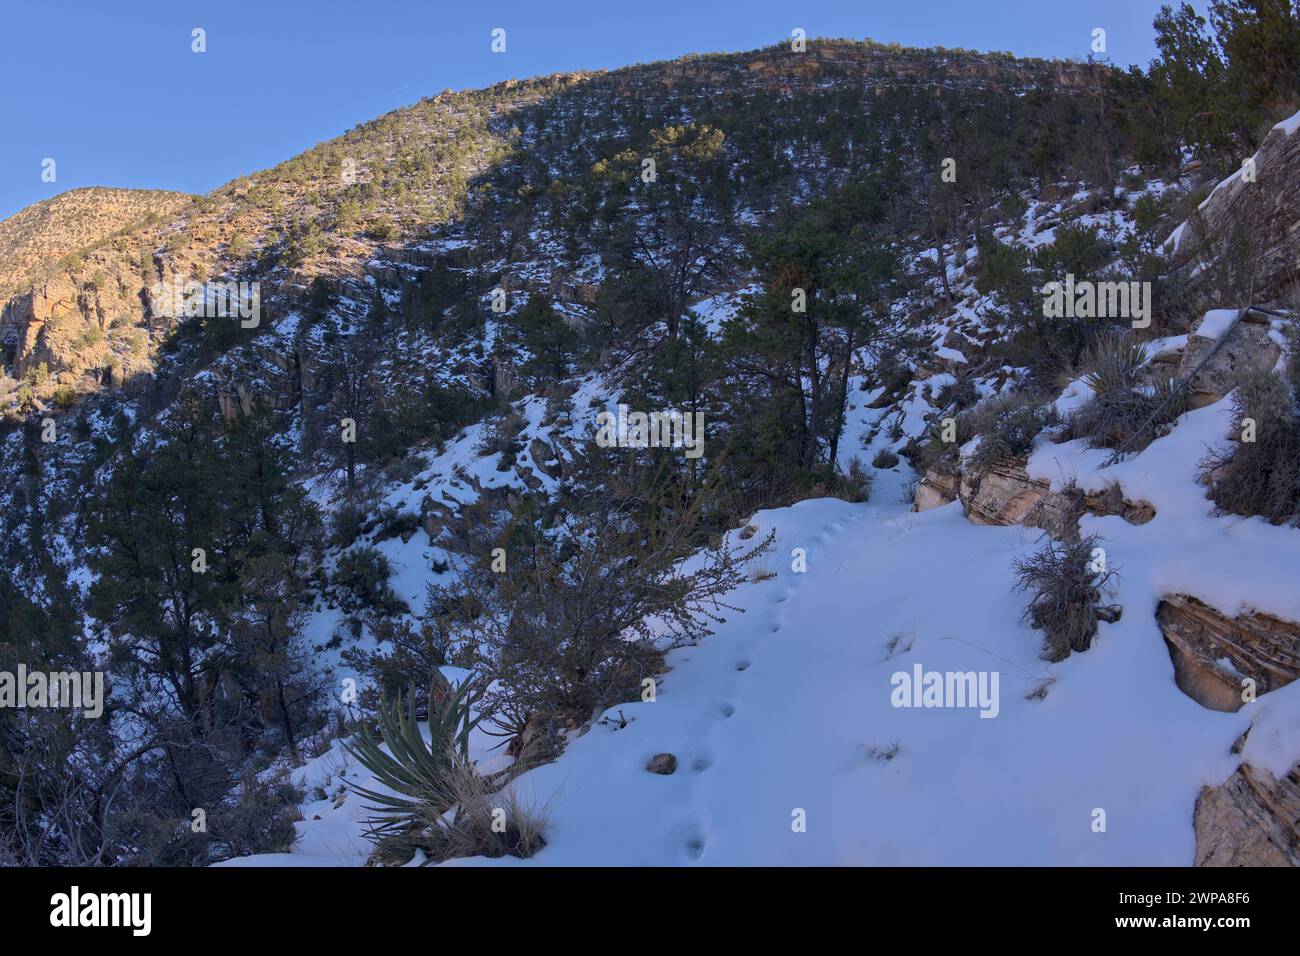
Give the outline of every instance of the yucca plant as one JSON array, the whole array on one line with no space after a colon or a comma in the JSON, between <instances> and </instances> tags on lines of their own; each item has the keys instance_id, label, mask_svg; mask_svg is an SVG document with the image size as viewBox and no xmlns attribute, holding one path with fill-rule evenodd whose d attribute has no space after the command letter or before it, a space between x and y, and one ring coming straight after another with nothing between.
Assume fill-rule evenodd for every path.
<instances>
[{"instance_id":1,"label":"yucca plant","mask_svg":"<svg viewBox=\"0 0 1300 956\"><path fill-rule=\"evenodd\" d=\"M1157 415L1157 424L1168 424L1173 422L1190 408L1186 391L1177 379L1166 377L1155 381L1152 386L1151 399Z\"/></svg>"},{"instance_id":2,"label":"yucca plant","mask_svg":"<svg viewBox=\"0 0 1300 956\"><path fill-rule=\"evenodd\" d=\"M415 696L412 692L404 711L400 698L382 703L378 713L379 739L365 725L346 748L391 794L348 783L350 789L370 801L369 836L377 841L396 836L413 846L422 846L435 837L442 817L456 799L453 775L458 767L469 766L469 734L485 717L475 711L487 691L486 681L472 674L454 688L436 669L431 677L427 704L429 739L427 745L420 731Z\"/></svg>"},{"instance_id":3,"label":"yucca plant","mask_svg":"<svg viewBox=\"0 0 1300 956\"><path fill-rule=\"evenodd\" d=\"M1130 335L1113 332L1099 336L1087 353L1084 364L1087 371L1083 380L1097 396L1125 393L1133 388L1137 380L1137 371L1147 362L1148 350L1146 346L1133 340Z\"/></svg>"}]
</instances>

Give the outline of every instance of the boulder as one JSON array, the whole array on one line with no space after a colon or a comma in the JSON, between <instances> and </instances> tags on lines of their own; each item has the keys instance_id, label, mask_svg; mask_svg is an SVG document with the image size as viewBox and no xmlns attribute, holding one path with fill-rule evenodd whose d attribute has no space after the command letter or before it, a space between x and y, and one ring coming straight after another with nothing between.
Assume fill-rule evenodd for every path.
<instances>
[{"instance_id":1,"label":"boulder","mask_svg":"<svg viewBox=\"0 0 1300 956\"><path fill-rule=\"evenodd\" d=\"M1197 373L1186 389L1190 405L1196 409L1217 402L1233 390L1244 375L1257 371L1268 371L1276 365L1283 349L1270 335L1270 323L1257 313L1249 313L1235 327L1207 365ZM1191 375L1218 342L1217 338L1193 334L1189 338L1178 368L1177 376L1180 381Z\"/></svg>"},{"instance_id":2,"label":"boulder","mask_svg":"<svg viewBox=\"0 0 1300 956\"><path fill-rule=\"evenodd\" d=\"M554 448L540 437L533 437L530 442L528 448L528 454L535 468L549 478L554 479L561 477L563 469L562 464Z\"/></svg>"},{"instance_id":3,"label":"boulder","mask_svg":"<svg viewBox=\"0 0 1300 956\"><path fill-rule=\"evenodd\" d=\"M532 468L521 464L514 464L514 472L530 491L536 491L544 485L541 480L537 478Z\"/></svg>"}]
</instances>

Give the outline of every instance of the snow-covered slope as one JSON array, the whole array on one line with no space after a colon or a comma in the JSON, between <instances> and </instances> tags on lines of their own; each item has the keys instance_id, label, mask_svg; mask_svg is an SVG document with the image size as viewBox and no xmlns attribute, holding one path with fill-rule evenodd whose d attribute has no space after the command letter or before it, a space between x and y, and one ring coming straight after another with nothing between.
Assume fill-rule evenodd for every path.
<instances>
[{"instance_id":1,"label":"snow-covered slope","mask_svg":"<svg viewBox=\"0 0 1300 956\"><path fill-rule=\"evenodd\" d=\"M1179 690L1155 609L1169 593L1190 593L1228 617L1251 610L1300 621L1300 595L1290 583L1300 562L1300 535L1257 518L1217 517L1196 474L1207 448L1226 446L1231 397L1183 415L1168 434L1119 464L1101 467L1110 452L1041 437L1027 467L1031 477L1092 492L1117 482L1128 500L1151 503L1156 517L1136 526L1117 516L1083 516L1080 532L1099 535L1117 575L1121 620L1102 624L1092 648L1053 665L1041 659L1042 637L1021 620L1027 597L1016 591L1015 561L1042 544L1035 528L973 525L958 502L914 514L906 488L915 477L905 463L874 469L871 499L865 505L824 498L756 514L750 524L759 537L775 532L775 548L759 562L776 576L743 584L728 600L742 609L697 644L671 651L654 700L618 704L570 740L557 761L530 770L512 782L522 804L545 817L546 849L530 860L456 860L455 865L743 865L760 864L971 865L1191 865L1196 854L1195 805L1201 787L1221 785L1244 759L1282 775L1300 756L1300 681L1264 696L1233 714L1209 710ZM956 333L974 342L997 336L995 303L975 291L968 267L948 276L956 294L951 310L924 329L934 356L893 402L873 409L883 389L863 390L855 376L840 464L903 447L930 426L955 368L969 358L946 343ZM293 773L309 794L292 852L230 861L226 865L360 865L367 859L364 803L343 782L374 786L337 745ZM475 425L383 498L387 506L416 513L422 496L459 501L519 479L474 450L481 437ZM592 411L617 401L615 384L594 373L580 381L571 418L545 425L541 400L521 399L522 443L581 440ZM900 707L900 676L965 674L994 695L981 706ZM416 609L433 560L449 556L418 534L376 542L393 567L393 588ZM1030 207L1018 238L1033 246L1061 210ZM981 396L1016 387L1018 370L1003 366L975 378ZM1065 414L1092 397L1078 378L1066 385L1055 405ZM493 770L509 762L490 737L478 736L473 754ZM696 309L714 326L735 307L734 296L717 296ZM659 753L676 757L675 773L651 773L646 764ZM1149 342L1151 354L1187 347L1183 334ZM1130 228L1127 215L1117 212L1105 226L1118 236ZM322 634L334 625L332 612L318 614ZM1248 727L1253 729L1241 754L1232 747ZM1209 335L1216 312L1197 331Z\"/></svg>"}]
</instances>

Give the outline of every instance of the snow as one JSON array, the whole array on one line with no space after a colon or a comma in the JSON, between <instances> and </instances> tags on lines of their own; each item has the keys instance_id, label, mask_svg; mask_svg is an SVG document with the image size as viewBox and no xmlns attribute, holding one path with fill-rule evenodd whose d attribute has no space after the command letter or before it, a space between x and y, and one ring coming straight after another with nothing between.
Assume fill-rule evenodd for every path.
<instances>
[{"instance_id":1,"label":"snow","mask_svg":"<svg viewBox=\"0 0 1300 956\"><path fill-rule=\"evenodd\" d=\"M534 861L546 865L743 865L1188 864L1193 857L1192 809L1199 787L1225 779L1236 762L1227 752L1247 718L1204 710L1176 689L1167 652L1150 614L1135 613L1104 630L1093 650L1051 667L1038 658L1038 637L1019 621L1021 599L1012 593L1011 558L1034 544L1034 531L972 526L955 504L914 516L882 494L882 503L855 506L834 500L809 501L754 517L761 533L774 528L783 560L794 546L808 549L807 574L783 567L777 579L748 586L738 602L747 610L697 646L673 653L656 702L619 705L630 722L620 731L598 726L571 744L562 759L518 778L524 797L549 807L548 846ZM920 663L929 671L999 671L1002 695L998 717L982 720L974 709L896 709L891 702L891 675ZM650 756L665 751L678 755L679 771L663 778L643 769ZM1107 811L1107 833L1090 828L1095 807ZM806 813L806 833L791 829L798 810ZM1046 699L1026 699L1048 680Z\"/></svg>"},{"instance_id":2,"label":"snow","mask_svg":"<svg viewBox=\"0 0 1300 956\"><path fill-rule=\"evenodd\" d=\"M1195 335L1216 340L1228 331L1238 314L1236 310L1228 309L1217 309L1208 311L1195 331Z\"/></svg>"},{"instance_id":3,"label":"snow","mask_svg":"<svg viewBox=\"0 0 1300 956\"><path fill-rule=\"evenodd\" d=\"M1177 252L1179 248L1184 234L1187 228L1187 223L1184 222L1179 224L1161 246L1162 252L1172 253Z\"/></svg>"},{"instance_id":4,"label":"snow","mask_svg":"<svg viewBox=\"0 0 1300 956\"><path fill-rule=\"evenodd\" d=\"M750 284L732 292L727 292L704 299L695 304L692 309L699 317L710 334L717 335L727 321L736 315L745 298L762 290L760 285Z\"/></svg>"},{"instance_id":5,"label":"snow","mask_svg":"<svg viewBox=\"0 0 1300 956\"><path fill-rule=\"evenodd\" d=\"M1257 713L1243 752L1243 758L1253 766L1266 770L1279 779L1285 776L1297 761L1296 730L1300 725L1300 682L1294 682L1261 698L1255 705Z\"/></svg>"},{"instance_id":6,"label":"snow","mask_svg":"<svg viewBox=\"0 0 1300 956\"><path fill-rule=\"evenodd\" d=\"M1070 415L1089 402L1094 396L1094 390L1087 384L1085 376L1074 379L1070 382L1059 397L1054 402L1054 406L1057 412L1063 417Z\"/></svg>"},{"instance_id":7,"label":"snow","mask_svg":"<svg viewBox=\"0 0 1300 956\"><path fill-rule=\"evenodd\" d=\"M1300 129L1300 113L1299 111L1286 119L1276 124L1273 128L1282 130L1285 135L1289 137L1298 129Z\"/></svg>"}]
</instances>

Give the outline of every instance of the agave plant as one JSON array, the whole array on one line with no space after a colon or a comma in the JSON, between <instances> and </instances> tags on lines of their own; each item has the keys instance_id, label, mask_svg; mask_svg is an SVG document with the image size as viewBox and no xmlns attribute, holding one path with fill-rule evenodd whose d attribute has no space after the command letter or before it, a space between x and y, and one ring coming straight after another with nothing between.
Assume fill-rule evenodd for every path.
<instances>
[{"instance_id":1,"label":"agave plant","mask_svg":"<svg viewBox=\"0 0 1300 956\"><path fill-rule=\"evenodd\" d=\"M371 802L367 809L374 815L366 821L375 839L398 834L422 833L438 826L439 819L456 800L451 777L457 765L468 765L469 733L484 719L484 714L474 712L487 691L486 681L472 674L454 688L436 669L432 675L427 702L429 741L427 745L420 730L415 695L411 693L404 711L400 697L380 705L378 717L380 740L365 725L346 749L392 794L348 783L349 788Z\"/></svg>"}]
</instances>

